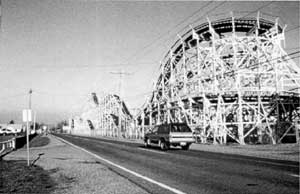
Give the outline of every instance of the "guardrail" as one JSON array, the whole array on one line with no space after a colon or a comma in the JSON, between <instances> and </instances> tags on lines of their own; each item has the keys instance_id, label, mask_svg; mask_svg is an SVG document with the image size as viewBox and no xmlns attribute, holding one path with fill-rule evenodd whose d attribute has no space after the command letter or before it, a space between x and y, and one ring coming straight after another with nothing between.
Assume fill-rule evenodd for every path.
<instances>
[{"instance_id":1,"label":"guardrail","mask_svg":"<svg viewBox=\"0 0 300 194\"><path fill-rule=\"evenodd\" d=\"M1 149L0 152L0 156L8 151L10 151L16 149L16 138L12 138L12 139L6 141L0 142Z\"/></svg>"}]
</instances>

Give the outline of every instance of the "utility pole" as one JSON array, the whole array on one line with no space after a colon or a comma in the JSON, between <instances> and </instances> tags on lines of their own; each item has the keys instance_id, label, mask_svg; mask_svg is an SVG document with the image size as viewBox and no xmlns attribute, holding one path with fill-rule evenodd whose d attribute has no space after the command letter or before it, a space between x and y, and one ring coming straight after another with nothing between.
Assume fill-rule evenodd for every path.
<instances>
[{"instance_id":1,"label":"utility pole","mask_svg":"<svg viewBox=\"0 0 300 194\"><path fill-rule=\"evenodd\" d=\"M119 102L120 100L119 105L119 112L118 110L119 117L118 126L119 124L118 129L119 127L118 136L119 138L120 136L121 131L122 123L121 125L122 121L121 117L122 113L121 115L122 111L122 97L121 99L122 93L122 89L123 75L131 75L132 73L125 72L122 70L115 72L111 72L109 73L119 75Z\"/></svg>"},{"instance_id":2,"label":"utility pole","mask_svg":"<svg viewBox=\"0 0 300 194\"><path fill-rule=\"evenodd\" d=\"M29 129L30 125L30 121L29 121L31 118L31 101L32 89L30 89L29 92L29 107L27 113L27 120L26 118L27 128L26 138L27 144L27 165L30 166L29 157L29 139L30 127Z\"/></svg>"},{"instance_id":3,"label":"utility pole","mask_svg":"<svg viewBox=\"0 0 300 194\"><path fill-rule=\"evenodd\" d=\"M33 131L36 132L36 111L34 111L33 114L34 115L33 120Z\"/></svg>"}]
</instances>

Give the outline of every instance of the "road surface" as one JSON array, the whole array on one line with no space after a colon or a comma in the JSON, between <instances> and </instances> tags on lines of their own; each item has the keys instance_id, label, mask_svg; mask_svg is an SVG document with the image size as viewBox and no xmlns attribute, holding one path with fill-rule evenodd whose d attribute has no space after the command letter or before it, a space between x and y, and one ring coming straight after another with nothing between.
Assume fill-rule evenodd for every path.
<instances>
[{"instance_id":1,"label":"road surface","mask_svg":"<svg viewBox=\"0 0 300 194\"><path fill-rule=\"evenodd\" d=\"M141 187L150 193L174 193L209 194L234 193L240 194L247 193L279 194L288 193L288 194L299 193L299 163L266 159L262 159L251 157L189 150L172 149L165 152L161 151L157 148L145 148L142 144L116 141L105 139L58 134L56 135L73 144L85 149L124 168L162 184L174 190L167 189L138 177L104 161L99 160L102 164L108 165L110 169Z\"/></svg>"}]
</instances>

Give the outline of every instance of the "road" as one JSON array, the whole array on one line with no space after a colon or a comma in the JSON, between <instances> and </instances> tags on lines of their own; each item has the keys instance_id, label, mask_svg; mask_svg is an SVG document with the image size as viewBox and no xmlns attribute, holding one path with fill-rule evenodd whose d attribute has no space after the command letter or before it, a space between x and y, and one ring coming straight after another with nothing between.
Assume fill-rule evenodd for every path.
<instances>
[{"instance_id":1,"label":"road","mask_svg":"<svg viewBox=\"0 0 300 194\"><path fill-rule=\"evenodd\" d=\"M197 194L207 194L234 193L241 194L246 193L281 194L285 193L294 194L299 193L299 163L249 157L190 150L186 151L174 148L165 152L161 151L157 148L144 148L142 144L116 141L104 139L57 134L57 136L62 138L103 158L132 171L170 187L186 193ZM103 164L107 165L110 169L141 187L150 193L175 193L169 190L135 176L112 165L99 160Z\"/></svg>"}]
</instances>

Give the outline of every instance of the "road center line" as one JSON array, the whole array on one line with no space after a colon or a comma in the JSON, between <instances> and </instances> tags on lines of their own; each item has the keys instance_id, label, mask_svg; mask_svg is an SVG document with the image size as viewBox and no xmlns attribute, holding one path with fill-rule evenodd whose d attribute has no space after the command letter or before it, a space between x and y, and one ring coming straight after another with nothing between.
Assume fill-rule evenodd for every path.
<instances>
[{"instance_id":1,"label":"road center line","mask_svg":"<svg viewBox=\"0 0 300 194\"><path fill-rule=\"evenodd\" d=\"M124 167L117 164L99 156L85 149L71 143L66 140L63 139L59 137L55 136L55 138L57 138L62 141L66 143L89 154L109 164L118 168L131 174L135 176L143 179L147 181L157 185L168 190L173 192L177 194L187 194L179 190L164 184L147 177L137 173Z\"/></svg>"}]
</instances>

